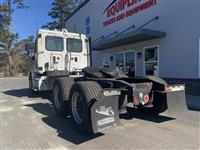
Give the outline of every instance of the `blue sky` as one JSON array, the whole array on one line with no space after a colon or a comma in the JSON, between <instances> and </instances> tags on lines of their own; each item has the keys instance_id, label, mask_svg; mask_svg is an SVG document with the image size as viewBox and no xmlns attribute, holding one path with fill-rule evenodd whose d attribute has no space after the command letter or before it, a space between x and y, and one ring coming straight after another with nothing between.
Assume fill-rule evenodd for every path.
<instances>
[{"instance_id":1,"label":"blue sky","mask_svg":"<svg viewBox=\"0 0 200 150\"><path fill-rule=\"evenodd\" d=\"M14 32L18 32L20 35L20 39L22 39L26 38L31 35L35 36L36 35L36 31L49 21L50 21L50 17L48 15L49 9L50 11L51 5L53 0L24 0L25 4L29 6L31 8L24 10L16 10L13 15L13 22L12 29Z\"/></svg>"}]
</instances>

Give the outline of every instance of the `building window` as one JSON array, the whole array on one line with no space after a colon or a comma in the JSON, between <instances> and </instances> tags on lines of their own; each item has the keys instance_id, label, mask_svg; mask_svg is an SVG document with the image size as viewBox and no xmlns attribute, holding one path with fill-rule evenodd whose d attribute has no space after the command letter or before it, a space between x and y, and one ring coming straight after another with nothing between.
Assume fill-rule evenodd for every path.
<instances>
[{"instance_id":1,"label":"building window","mask_svg":"<svg viewBox=\"0 0 200 150\"><path fill-rule=\"evenodd\" d=\"M116 66L118 69L119 70L125 73L130 76L135 76L135 52L133 51L128 51L126 52L117 53L116 56Z\"/></svg>"},{"instance_id":2,"label":"building window","mask_svg":"<svg viewBox=\"0 0 200 150\"><path fill-rule=\"evenodd\" d=\"M117 54L116 55L116 66L119 70L123 70L124 68L124 53L119 53Z\"/></svg>"},{"instance_id":3,"label":"building window","mask_svg":"<svg viewBox=\"0 0 200 150\"><path fill-rule=\"evenodd\" d=\"M90 34L91 22L90 17L86 17L86 21L85 19L86 25L86 33L87 35Z\"/></svg>"},{"instance_id":4,"label":"building window","mask_svg":"<svg viewBox=\"0 0 200 150\"><path fill-rule=\"evenodd\" d=\"M151 47L145 48L145 55L144 53L145 57L144 55L145 63L145 75L151 75L149 76L153 75L158 76L159 74L158 69L159 71L158 64L158 48L156 45L155 47Z\"/></svg>"},{"instance_id":5,"label":"building window","mask_svg":"<svg viewBox=\"0 0 200 150\"><path fill-rule=\"evenodd\" d=\"M110 54L109 53L105 53L104 55L103 53L103 64L102 62L103 67L108 68L110 67Z\"/></svg>"}]
</instances>

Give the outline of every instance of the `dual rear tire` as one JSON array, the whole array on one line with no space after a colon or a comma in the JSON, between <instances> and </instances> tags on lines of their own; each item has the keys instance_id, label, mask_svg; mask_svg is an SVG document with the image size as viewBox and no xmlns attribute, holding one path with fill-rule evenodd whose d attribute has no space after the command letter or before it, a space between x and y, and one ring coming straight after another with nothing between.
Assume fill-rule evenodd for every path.
<instances>
[{"instance_id":1,"label":"dual rear tire","mask_svg":"<svg viewBox=\"0 0 200 150\"><path fill-rule=\"evenodd\" d=\"M54 81L53 88L53 98L52 103L53 101L54 108L57 114L62 117L65 117L69 115L69 108L68 110L69 102L68 104L69 98L69 92L71 88L74 83L74 82L73 78L61 77L63 78L59 78Z\"/></svg>"},{"instance_id":2,"label":"dual rear tire","mask_svg":"<svg viewBox=\"0 0 200 150\"><path fill-rule=\"evenodd\" d=\"M95 100L95 98L99 95L102 90L101 86L97 83L92 81L88 81L78 82L76 84L72 78L59 78L59 79L55 81L53 88L53 103L56 113L60 116L64 117L70 114L73 121L73 123L77 130L78 130L83 133L91 133L92 131L92 127L90 111L90 107Z\"/></svg>"},{"instance_id":3,"label":"dual rear tire","mask_svg":"<svg viewBox=\"0 0 200 150\"><path fill-rule=\"evenodd\" d=\"M83 133L92 133L92 124L91 120L90 107L93 103L94 102L96 97L100 94L102 90L101 86L97 83L92 81L83 81L85 82L80 82L73 85L69 95L70 105L70 110L72 119L76 129Z\"/></svg>"}]
</instances>

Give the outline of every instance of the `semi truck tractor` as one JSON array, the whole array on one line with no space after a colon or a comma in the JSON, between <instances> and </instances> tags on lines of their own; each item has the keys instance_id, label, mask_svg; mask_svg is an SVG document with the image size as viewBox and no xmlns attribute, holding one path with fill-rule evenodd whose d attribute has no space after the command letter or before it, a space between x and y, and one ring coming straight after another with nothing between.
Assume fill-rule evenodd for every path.
<instances>
[{"instance_id":1,"label":"semi truck tractor","mask_svg":"<svg viewBox=\"0 0 200 150\"><path fill-rule=\"evenodd\" d=\"M152 76L138 77L129 76L126 72L120 71L119 69L101 68L93 68L91 65L91 49L90 38L89 38L82 34L75 33L71 33L64 29L61 31L40 29L37 33L35 48L34 52L30 55L32 63L29 75L29 87L31 90L36 92L41 91L52 91L52 101L56 113L60 116L66 117L67 116L71 116L74 125L77 130L84 133L96 133L108 128L116 126L120 124L119 114L126 113L127 104L132 105L132 109L147 110L148 113L152 115L158 115L174 106L177 101L185 106L185 85L169 85L161 78Z\"/></svg>"}]
</instances>

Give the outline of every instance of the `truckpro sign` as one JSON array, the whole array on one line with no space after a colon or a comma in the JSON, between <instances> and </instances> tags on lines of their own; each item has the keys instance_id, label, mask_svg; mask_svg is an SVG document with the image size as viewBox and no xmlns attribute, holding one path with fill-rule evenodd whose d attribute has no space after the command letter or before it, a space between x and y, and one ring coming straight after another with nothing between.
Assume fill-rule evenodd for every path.
<instances>
[{"instance_id":1,"label":"truckpro sign","mask_svg":"<svg viewBox=\"0 0 200 150\"><path fill-rule=\"evenodd\" d=\"M104 13L106 16L106 20L102 22L104 27L112 24L129 17L134 15L140 12L156 5L157 1L158 0L113 0L105 10Z\"/></svg>"}]
</instances>

